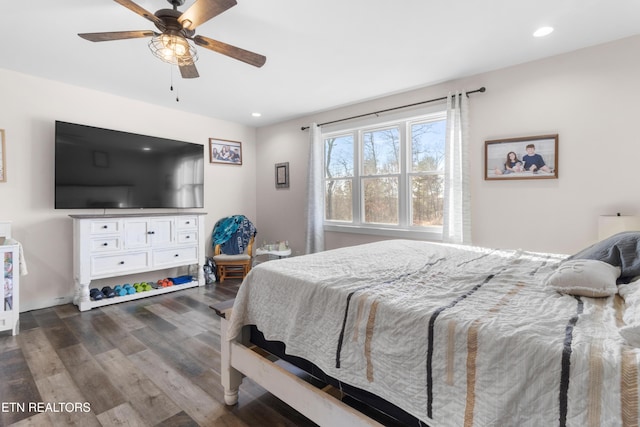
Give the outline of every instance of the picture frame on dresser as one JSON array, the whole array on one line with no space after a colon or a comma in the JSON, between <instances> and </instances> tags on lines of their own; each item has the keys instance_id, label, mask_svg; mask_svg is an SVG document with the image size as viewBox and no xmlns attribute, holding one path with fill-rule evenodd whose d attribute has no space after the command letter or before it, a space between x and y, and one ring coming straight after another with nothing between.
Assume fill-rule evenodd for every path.
<instances>
[{"instance_id":1,"label":"picture frame on dresser","mask_svg":"<svg viewBox=\"0 0 640 427\"><path fill-rule=\"evenodd\" d=\"M5 136L5 130L0 128L0 182L6 182L6 157Z\"/></svg>"}]
</instances>

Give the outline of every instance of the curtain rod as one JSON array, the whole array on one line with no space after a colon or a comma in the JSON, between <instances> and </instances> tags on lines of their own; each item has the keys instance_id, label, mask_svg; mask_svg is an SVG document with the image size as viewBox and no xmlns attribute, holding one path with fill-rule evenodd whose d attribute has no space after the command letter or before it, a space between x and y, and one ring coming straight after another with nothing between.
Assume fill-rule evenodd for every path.
<instances>
[{"instance_id":1,"label":"curtain rod","mask_svg":"<svg viewBox=\"0 0 640 427\"><path fill-rule=\"evenodd\" d=\"M341 119L331 121L319 124L318 126L322 126L363 117L370 115L376 115L378 114L396 110L415 106L438 101L446 100L448 96L437 98L419 102L377 111L349 117ZM480 92L481 93L486 91L486 87L482 87L475 90L464 92L467 97L471 94ZM301 130L304 131L309 129L309 127L301 127Z\"/></svg>"}]
</instances>

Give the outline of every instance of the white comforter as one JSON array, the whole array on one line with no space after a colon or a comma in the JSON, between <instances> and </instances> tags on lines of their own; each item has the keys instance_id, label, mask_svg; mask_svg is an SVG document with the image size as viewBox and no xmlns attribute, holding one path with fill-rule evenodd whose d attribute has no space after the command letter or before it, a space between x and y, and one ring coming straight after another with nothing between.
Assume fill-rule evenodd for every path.
<instances>
[{"instance_id":1,"label":"white comforter","mask_svg":"<svg viewBox=\"0 0 640 427\"><path fill-rule=\"evenodd\" d=\"M237 337L243 325L254 324L270 339L285 342L287 353L308 359L334 378L379 395L432 426L615 426L638 422L638 350L627 346L618 331L624 304L619 296L600 299L562 295L543 285L545 279L566 256L399 240L362 245L260 264L251 271L240 288L230 322L230 338Z\"/></svg>"}]
</instances>

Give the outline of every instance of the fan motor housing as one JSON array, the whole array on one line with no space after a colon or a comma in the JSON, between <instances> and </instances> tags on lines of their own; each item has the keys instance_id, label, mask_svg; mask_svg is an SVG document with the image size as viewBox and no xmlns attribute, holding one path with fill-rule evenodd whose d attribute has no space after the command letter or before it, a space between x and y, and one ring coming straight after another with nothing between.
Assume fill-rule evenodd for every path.
<instances>
[{"instance_id":1,"label":"fan motor housing","mask_svg":"<svg viewBox=\"0 0 640 427\"><path fill-rule=\"evenodd\" d=\"M153 14L162 21L163 26L156 24L156 26L161 32L168 31L178 33L182 33L183 36L187 37L191 37L195 34L195 30L191 30L184 28L178 19L182 14L182 12L176 10L168 9L161 9L157 11ZM183 2L185 0L179 0Z\"/></svg>"}]
</instances>

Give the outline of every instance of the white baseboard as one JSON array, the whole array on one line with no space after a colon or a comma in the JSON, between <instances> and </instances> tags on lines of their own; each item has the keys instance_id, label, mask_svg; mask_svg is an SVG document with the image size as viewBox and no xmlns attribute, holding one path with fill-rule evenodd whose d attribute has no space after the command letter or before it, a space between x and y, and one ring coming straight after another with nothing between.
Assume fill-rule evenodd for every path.
<instances>
[{"instance_id":1,"label":"white baseboard","mask_svg":"<svg viewBox=\"0 0 640 427\"><path fill-rule=\"evenodd\" d=\"M53 299L42 300L36 301L31 301L25 304L21 302L19 309L21 313L24 312L48 308L60 305L68 304L73 302L73 296L66 297L61 297Z\"/></svg>"}]
</instances>

